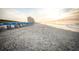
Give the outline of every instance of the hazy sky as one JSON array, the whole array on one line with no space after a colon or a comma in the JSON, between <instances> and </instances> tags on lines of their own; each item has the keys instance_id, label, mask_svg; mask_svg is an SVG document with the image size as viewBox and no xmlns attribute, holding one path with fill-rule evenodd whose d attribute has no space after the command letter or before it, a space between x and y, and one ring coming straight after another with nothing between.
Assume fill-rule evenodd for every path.
<instances>
[{"instance_id":1,"label":"hazy sky","mask_svg":"<svg viewBox=\"0 0 79 59\"><path fill-rule=\"evenodd\" d=\"M0 18L4 19L17 20L25 21L29 15L30 16L31 16L35 18L36 19L50 18L57 19L55 18L60 18L63 14L72 10L72 8L53 8L49 9L45 8L0 8Z\"/></svg>"}]
</instances>

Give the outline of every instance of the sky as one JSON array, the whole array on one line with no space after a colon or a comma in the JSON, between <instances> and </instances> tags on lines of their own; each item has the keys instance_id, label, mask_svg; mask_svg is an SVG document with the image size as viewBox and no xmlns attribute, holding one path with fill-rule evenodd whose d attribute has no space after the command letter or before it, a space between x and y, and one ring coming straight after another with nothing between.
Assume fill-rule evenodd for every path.
<instances>
[{"instance_id":1,"label":"sky","mask_svg":"<svg viewBox=\"0 0 79 59\"><path fill-rule=\"evenodd\" d=\"M6 19L10 20L14 20L18 21L16 20L21 21L26 21L27 17L30 16L38 20L41 19L52 18L53 20L58 19L65 16L64 15L64 14L74 9L72 8L49 8L51 9L47 8L0 8L0 19Z\"/></svg>"}]
</instances>

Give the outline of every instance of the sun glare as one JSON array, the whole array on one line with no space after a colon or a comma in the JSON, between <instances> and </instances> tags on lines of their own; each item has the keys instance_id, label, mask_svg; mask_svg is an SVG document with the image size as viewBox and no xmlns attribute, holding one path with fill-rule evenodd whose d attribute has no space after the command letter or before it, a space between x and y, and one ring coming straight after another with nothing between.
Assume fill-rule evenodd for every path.
<instances>
[{"instance_id":1,"label":"sun glare","mask_svg":"<svg viewBox=\"0 0 79 59\"><path fill-rule=\"evenodd\" d=\"M67 16L60 10L62 9L44 9L40 11L41 13L42 14L43 14L45 18L52 18L53 20L57 20L64 17L65 16Z\"/></svg>"}]
</instances>

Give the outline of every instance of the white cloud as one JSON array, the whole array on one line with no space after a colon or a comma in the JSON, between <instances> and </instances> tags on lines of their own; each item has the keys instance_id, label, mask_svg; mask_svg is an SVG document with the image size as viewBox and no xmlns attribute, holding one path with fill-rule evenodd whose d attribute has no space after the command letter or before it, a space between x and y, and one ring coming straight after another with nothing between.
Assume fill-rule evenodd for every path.
<instances>
[{"instance_id":1,"label":"white cloud","mask_svg":"<svg viewBox=\"0 0 79 59\"><path fill-rule=\"evenodd\" d=\"M4 8L0 9L0 19L6 19L11 20L15 20L18 21L16 20L23 21L26 19L26 15L21 13L17 13L16 9L10 8Z\"/></svg>"}]
</instances>

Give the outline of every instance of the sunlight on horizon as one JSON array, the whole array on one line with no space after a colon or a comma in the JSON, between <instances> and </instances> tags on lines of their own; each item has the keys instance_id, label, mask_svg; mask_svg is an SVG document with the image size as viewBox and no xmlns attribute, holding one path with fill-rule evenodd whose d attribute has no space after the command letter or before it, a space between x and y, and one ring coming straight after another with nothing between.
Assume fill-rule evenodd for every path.
<instances>
[{"instance_id":1,"label":"sunlight on horizon","mask_svg":"<svg viewBox=\"0 0 79 59\"><path fill-rule=\"evenodd\" d=\"M59 9L55 8L56 9L43 9L39 11L39 14L43 14L44 16L42 17L48 18L52 18L52 20L57 20L64 17L65 16L66 16L61 10L63 9Z\"/></svg>"}]
</instances>

